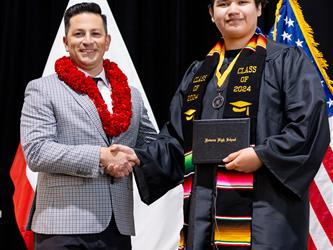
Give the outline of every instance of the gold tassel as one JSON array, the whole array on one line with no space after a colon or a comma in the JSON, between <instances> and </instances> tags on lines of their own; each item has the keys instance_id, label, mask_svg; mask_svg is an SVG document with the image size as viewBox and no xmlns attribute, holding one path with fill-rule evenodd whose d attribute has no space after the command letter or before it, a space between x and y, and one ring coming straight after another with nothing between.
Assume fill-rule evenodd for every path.
<instances>
[{"instance_id":1,"label":"gold tassel","mask_svg":"<svg viewBox=\"0 0 333 250\"><path fill-rule=\"evenodd\" d=\"M327 67L329 66L327 62L324 58L322 53L318 50L317 45L318 47L319 43L315 42L313 35L314 33L312 29L309 24L305 21L301 8L297 1L298 0L289 0L291 6L293 10L306 42L319 70L331 93L333 96L333 82L328 75L326 71Z\"/></svg>"},{"instance_id":2,"label":"gold tassel","mask_svg":"<svg viewBox=\"0 0 333 250\"><path fill-rule=\"evenodd\" d=\"M282 4L282 0L278 0L280 1L277 3L275 15L274 29L273 32L273 40L276 41L277 25L279 19L279 15Z\"/></svg>"}]
</instances>

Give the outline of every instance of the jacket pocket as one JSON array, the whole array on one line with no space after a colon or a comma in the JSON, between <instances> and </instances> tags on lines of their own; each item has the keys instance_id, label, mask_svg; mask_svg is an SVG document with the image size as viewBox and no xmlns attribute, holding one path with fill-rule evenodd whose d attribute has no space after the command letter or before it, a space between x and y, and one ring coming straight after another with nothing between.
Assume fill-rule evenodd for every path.
<instances>
[{"instance_id":1,"label":"jacket pocket","mask_svg":"<svg viewBox=\"0 0 333 250\"><path fill-rule=\"evenodd\" d=\"M60 174L48 174L46 180L47 180L46 182L48 187L52 187L69 186L73 186L82 185L85 183L85 179L81 177L72 176Z\"/></svg>"}]
</instances>

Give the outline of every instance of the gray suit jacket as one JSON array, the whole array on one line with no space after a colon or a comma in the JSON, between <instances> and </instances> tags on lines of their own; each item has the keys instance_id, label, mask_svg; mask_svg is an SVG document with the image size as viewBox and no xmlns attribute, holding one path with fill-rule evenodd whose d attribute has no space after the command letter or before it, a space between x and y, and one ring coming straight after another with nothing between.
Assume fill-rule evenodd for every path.
<instances>
[{"instance_id":1,"label":"gray suit jacket","mask_svg":"<svg viewBox=\"0 0 333 250\"><path fill-rule=\"evenodd\" d=\"M54 74L30 82L26 89L21 119L21 141L27 163L31 170L39 172L35 197L27 227L37 233L50 234L74 234L97 233L103 231L108 225L113 214L120 232L126 235L135 235L133 212L133 197L132 176L112 179L110 176L103 174L99 166L100 146L106 147L113 143L123 144L132 147L138 147L144 143L154 139L156 132L148 118L139 90L131 87L132 103L132 118L130 128L118 137L108 138L103 130L99 116L94 105L87 95L78 94L69 87Z\"/></svg>"}]
</instances>

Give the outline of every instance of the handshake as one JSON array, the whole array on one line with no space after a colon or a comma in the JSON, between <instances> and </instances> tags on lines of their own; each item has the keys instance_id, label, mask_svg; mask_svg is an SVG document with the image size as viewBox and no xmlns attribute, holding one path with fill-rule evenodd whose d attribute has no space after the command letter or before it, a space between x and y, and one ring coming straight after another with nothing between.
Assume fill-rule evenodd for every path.
<instances>
[{"instance_id":1,"label":"handshake","mask_svg":"<svg viewBox=\"0 0 333 250\"><path fill-rule=\"evenodd\" d=\"M101 147L100 154L100 164L106 174L116 177L121 177L128 176L132 172L135 165L140 165L140 161L135 153L133 149L127 146L118 144L114 144L109 147Z\"/></svg>"}]
</instances>

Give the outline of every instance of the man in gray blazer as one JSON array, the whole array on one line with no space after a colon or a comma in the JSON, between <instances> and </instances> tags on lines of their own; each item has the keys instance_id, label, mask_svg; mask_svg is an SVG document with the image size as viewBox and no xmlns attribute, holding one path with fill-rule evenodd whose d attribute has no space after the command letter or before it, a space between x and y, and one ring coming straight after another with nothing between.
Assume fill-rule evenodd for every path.
<instances>
[{"instance_id":1,"label":"man in gray blazer","mask_svg":"<svg viewBox=\"0 0 333 250\"><path fill-rule=\"evenodd\" d=\"M97 3L80 3L69 8L65 14L65 29L64 44L70 56L58 59L55 66L56 74L31 81L26 89L21 119L21 139L27 163L31 170L39 173L34 201L27 227L35 233L35 249L131 249L130 236L135 234L133 212L132 168L140 163L133 150L129 150L125 153L112 151L111 144L118 143L134 148L155 139L156 133L149 119L138 89L128 86L127 79L115 63L103 59L104 53L108 50L111 38L107 33L106 19Z\"/></svg>"}]
</instances>

